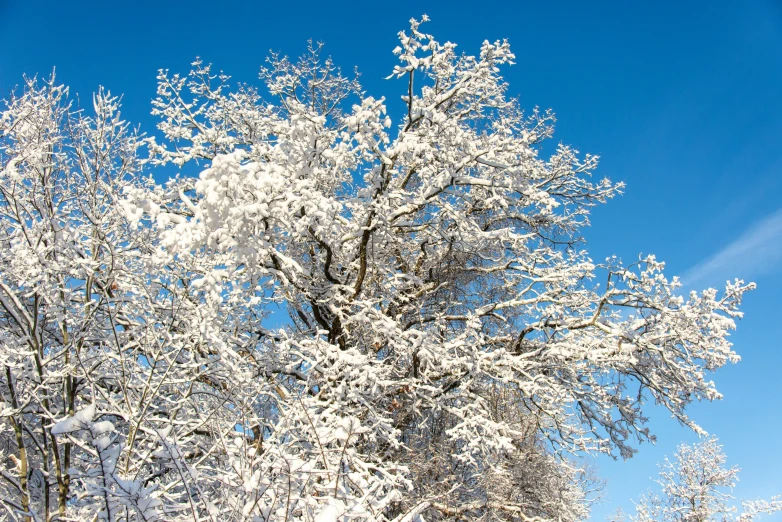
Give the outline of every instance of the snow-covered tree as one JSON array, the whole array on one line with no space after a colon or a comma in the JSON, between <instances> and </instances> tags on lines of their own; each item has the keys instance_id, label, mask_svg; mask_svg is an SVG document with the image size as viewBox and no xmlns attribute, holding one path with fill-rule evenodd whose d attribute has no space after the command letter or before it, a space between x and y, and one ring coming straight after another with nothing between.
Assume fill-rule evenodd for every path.
<instances>
[{"instance_id":1,"label":"snow-covered tree","mask_svg":"<svg viewBox=\"0 0 782 522\"><path fill-rule=\"evenodd\" d=\"M298 62L274 54L260 74L269 96L248 85L231 90L228 77L197 60L186 76L160 71L153 113L160 118L157 138L141 138L119 116L119 100L103 90L94 97L94 115L69 105L64 87L30 80L0 116L0 381L1 503L9 520L316 520L580 520L586 518L597 482L577 456L586 450L631 457L634 442L654 437L644 425L643 404L652 400L698 431L685 409L694 400L720 398L707 373L738 358L727 339L747 285L731 282L721 294L712 289L680 297L678 280L664 277L663 264L650 255L628 265L613 257L599 263L590 259L580 235L592 207L618 195L623 185L590 179L598 159L561 145L544 155L555 117L549 112L524 112L499 73L515 59L506 41L484 42L478 56L459 55L453 43L439 43L413 20L395 52L400 61L391 74L402 86L404 110L396 124L387 113L385 99L369 97L314 46ZM171 162L189 173L157 185L149 174Z\"/></svg>"},{"instance_id":2,"label":"snow-covered tree","mask_svg":"<svg viewBox=\"0 0 782 522\"><path fill-rule=\"evenodd\" d=\"M740 512L733 502L735 498L731 493L738 479L739 467L726 468L727 458L715 437L702 442L691 445L682 444L678 448L673 461L667 459L661 466L660 476L657 482L661 487L661 494L650 494L643 497L636 506L636 514L632 519L638 522L668 521L695 522L728 521L750 522L760 514L771 513L782 510L782 496L773 498L769 501L758 500L741 502L743 508Z\"/></svg>"}]
</instances>

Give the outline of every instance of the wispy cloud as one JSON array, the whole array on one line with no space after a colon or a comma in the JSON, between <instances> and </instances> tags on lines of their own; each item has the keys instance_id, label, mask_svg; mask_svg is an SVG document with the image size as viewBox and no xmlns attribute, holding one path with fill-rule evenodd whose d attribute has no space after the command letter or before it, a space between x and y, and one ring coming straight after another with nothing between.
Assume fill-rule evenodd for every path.
<instances>
[{"instance_id":1,"label":"wispy cloud","mask_svg":"<svg viewBox=\"0 0 782 522\"><path fill-rule=\"evenodd\" d=\"M721 251L694 266L682 276L682 283L688 287L699 284L717 285L727 280L738 277L746 280L750 280L776 270L782 270L782 208L749 228L738 238Z\"/></svg>"}]
</instances>

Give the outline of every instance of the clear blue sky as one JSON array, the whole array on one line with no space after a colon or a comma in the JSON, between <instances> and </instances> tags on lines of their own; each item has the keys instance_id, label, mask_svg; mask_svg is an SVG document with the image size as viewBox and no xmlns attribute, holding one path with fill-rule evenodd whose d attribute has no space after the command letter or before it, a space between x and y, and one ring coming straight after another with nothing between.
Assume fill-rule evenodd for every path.
<instances>
[{"instance_id":1,"label":"clear blue sky","mask_svg":"<svg viewBox=\"0 0 782 522\"><path fill-rule=\"evenodd\" d=\"M441 41L450 40L473 53L484 39L508 38L519 62L504 73L523 105L555 109L559 120L555 139L603 157L599 174L627 182L626 195L597 210L588 237L594 259L613 254L634 260L639 252L655 254L668 262L669 273L684 275L695 286L719 285L733 275L755 280L760 287L746 299L746 315L733 339L744 361L714 376L726 398L720 403L695 405L692 416L722 440L731 462L743 467L737 495L751 497L782 493L782 352L779 339L782 322L782 69L782 3L777 1L651 2L490 2L358 2L355 7L323 1L233 3L229 2L120 2L0 1L0 94L4 98L25 74L48 74L56 65L58 78L89 105L90 95L100 84L124 96L124 116L149 132L155 128L149 113L158 67L185 73L196 54L241 81L253 81L270 48L295 56L304 50L308 37L325 42L326 49L345 70L358 65L367 93L397 102L403 85L384 80L395 64L396 32L407 27L408 18L426 13L433 19L426 29ZM601 475L608 480L606 503L594 511L598 521L617 506L632 510L631 500L647 489L657 461L693 436L662 412L654 410L650 424L659 437L657 446L643 445L638 456L628 462L598 461Z\"/></svg>"}]
</instances>

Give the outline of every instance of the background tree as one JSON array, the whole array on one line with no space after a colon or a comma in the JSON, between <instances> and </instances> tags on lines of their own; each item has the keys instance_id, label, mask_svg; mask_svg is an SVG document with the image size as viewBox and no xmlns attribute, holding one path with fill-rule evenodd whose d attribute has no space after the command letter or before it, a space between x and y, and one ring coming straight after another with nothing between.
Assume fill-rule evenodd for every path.
<instances>
[{"instance_id":1,"label":"background tree","mask_svg":"<svg viewBox=\"0 0 782 522\"><path fill-rule=\"evenodd\" d=\"M737 507L731 503L735 498L731 493L738 479L739 468L735 466L730 468L726 467L726 456L715 438L690 446L683 444L679 446L673 461L667 460L661 465L660 478L656 481L662 488L661 494L644 496L637 505L636 516L631 518L639 522L648 521L673 521L702 522L722 520L750 521L762 513L771 513L782 510L782 498L776 496L770 501L742 501L743 510L739 513Z\"/></svg>"}]
</instances>

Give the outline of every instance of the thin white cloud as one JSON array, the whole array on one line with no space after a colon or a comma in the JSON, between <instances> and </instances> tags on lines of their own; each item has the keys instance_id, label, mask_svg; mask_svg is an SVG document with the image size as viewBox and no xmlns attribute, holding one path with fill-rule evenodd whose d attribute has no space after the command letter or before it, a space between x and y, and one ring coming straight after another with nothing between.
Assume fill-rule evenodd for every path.
<instances>
[{"instance_id":1,"label":"thin white cloud","mask_svg":"<svg viewBox=\"0 0 782 522\"><path fill-rule=\"evenodd\" d=\"M782 270L782 208L748 229L738 238L721 251L694 266L684 274L681 279L683 284L688 287L698 284L718 285L734 278L740 278L747 281L771 272Z\"/></svg>"}]
</instances>

